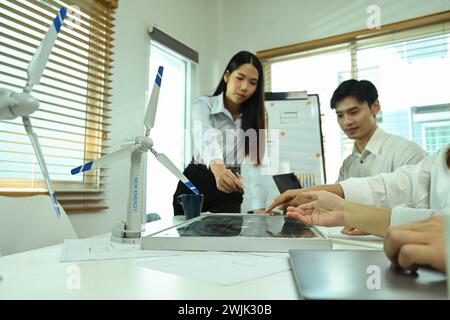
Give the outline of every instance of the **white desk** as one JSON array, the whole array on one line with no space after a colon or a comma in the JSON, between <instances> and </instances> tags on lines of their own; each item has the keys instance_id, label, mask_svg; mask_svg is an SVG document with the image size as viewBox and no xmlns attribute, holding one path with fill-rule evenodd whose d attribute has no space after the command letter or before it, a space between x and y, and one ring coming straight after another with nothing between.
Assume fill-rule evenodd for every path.
<instances>
[{"instance_id":1,"label":"white desk","mask_svg":"<svg viewBox=\"0 0 450 320\"><path fill-rule=\"evenodd\" d=\"M204 299L211 300L246 299L250 300L277 299L299 299L292 272L288 271L282 272L254 280L228 286L224 286L140 267L132 264L129 259L74 262L59 262L62 245L57 245L7 256L0 257L0 275L3 279L0 283L0 299L162 299L166 300L181 299ZM79 289L69 289L67 284L72 274L74 266L79 267L81 284ZM154 222L146 225L147 231L160 229L163 224ZM358 247L352 248L346 245L338 245L336 249L358 249Z\"/></svg>"}]
</instances>

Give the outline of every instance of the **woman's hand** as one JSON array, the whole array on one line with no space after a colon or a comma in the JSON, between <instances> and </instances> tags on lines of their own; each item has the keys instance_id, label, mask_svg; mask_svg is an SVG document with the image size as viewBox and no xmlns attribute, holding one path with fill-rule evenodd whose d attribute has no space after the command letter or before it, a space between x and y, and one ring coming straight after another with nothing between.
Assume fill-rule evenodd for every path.
<instances>
[{"instance_id":1,"label":"woman's hand","mask_svg":"<svg viewBox=\"0 0 450 320\"><path fill-rule=\"evenodd\" d=\"M306 192L302 195L309 201L296 207L288 207L287 216L307 224L330 227L331 226L335 226L344 225L344 204L345 200L335 194L325 191L318 191L314 192Z\"/></svg>"},{"instance_id":2,"label":"woman's hand","mask_svg":"<svg viewBox=\"0 0 450 320\"><path fill-rule=\"evenodd\" d=\"M242 193L244 188L244 183L243 179L239 174L234 172L231 170L226 168L224 164L215 163L210 165L211 170L215 177L216 181L216 185L218 189L224 192L229 193L237 191Z\"/></svg>"}]
</instances>

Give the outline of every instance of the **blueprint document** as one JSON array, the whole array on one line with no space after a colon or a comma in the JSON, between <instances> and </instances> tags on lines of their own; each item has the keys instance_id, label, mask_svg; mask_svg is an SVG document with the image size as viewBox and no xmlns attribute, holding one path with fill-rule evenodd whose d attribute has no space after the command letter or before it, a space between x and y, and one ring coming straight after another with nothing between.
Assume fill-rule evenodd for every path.
<instances>
[{"instance_id":1,"label":"blueprint document","mask_svg":"<svg viewBox=\"0 0 450 320\"><path fill-rule=\"evenodd\" d=\"M96 239L66 239L64 242L61 254L60 262L78 261L97 260L120 259L132 258L151 257L157 257L181 254L175 251L162 251L140 250L140 244L130 244L118 243L111 241L109 238L101 239L94 238Z\"/></svg>"}]
</instances>

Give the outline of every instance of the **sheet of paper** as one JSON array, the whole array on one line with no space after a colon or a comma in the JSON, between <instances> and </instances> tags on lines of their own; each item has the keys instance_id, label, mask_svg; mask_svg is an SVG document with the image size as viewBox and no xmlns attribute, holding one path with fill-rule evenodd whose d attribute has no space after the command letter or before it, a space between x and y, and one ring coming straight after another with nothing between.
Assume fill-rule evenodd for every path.
<instances>
[{"instance_id":1,"label":"sheet of paper","mask_svg":"<svg viewBox=\"0 0 450 320\"><path fill-rule=\"evenodd\" d=\"M277 255L255 254L248 254L224 252L204 252L152 259L148 259L135 263L139 266L195 279L200 280L207 281L222 285L231 285L237 283L255 279L279 272L286 271L291 269L287 254Z\"/></svg>"},{"instance_id":2,"label":"sheet of paper","mask_svg":"<svg viewBox=\"0 0 450 320\"><path fill-rule=\"evenodd\" d=\"M78 261L97 260L120 259L146 257L157 257L180 254L176 251L146 250L141 250L139 244L125 244L113 242L109 239L73 239L67 240L67 238L64 242L61 254L60 262Z\"/></svg>"},{"instance_id":3,"label":"sheet of paper","mask_svg":"<svg viewBox=\"0 0 450 320\"><path fill-rule=\"evenodd\" d=\"M316 227L320 232L329 238L344 239L348 240L363 241L383 241L383 238L373 235L347 235L340 232L343 228L342 226L334 227L323 227L317 226L319 227Z\"/></svg>"},{"instance_id":4,"label":"sheet of paper","mask_svg":"<svg viewBox=\"0 0 450 320\"><path fill-rule=\"evenodd\" d=\"M334 227L322 227L318 226L320 227L316 227L320 232L328 238L332 240L333 244L355 245L356 246L370 248L378 250L383 250L383 245L384 239L380 237L373 235L350 235L342 234L341 231L343 227L342 226ZM334 245L333 248L339 248Z\"/></svg>"}]
</instances>

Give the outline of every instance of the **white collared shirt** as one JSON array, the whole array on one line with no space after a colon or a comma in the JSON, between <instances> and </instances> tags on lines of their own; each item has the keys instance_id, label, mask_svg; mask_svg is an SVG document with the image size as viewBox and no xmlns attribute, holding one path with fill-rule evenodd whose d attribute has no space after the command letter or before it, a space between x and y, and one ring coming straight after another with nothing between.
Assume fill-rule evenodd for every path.
<instances>
[{"instance_id":1,"label":"white collared shirt","mask_svg":"<svg viewBox=\"0 0 450 320\"><path fill-rule=\"evenodd\" d=\"M450 207L450 170L447 165L446 158L446 152L450 145L441 149L439 153L428 157L415 165L406 165L389 174L380 174L376 176L364 178L351 178L339 183L342 187L344 192L345 198L352 201L388 208L393 208L391 216L391 225L397 224L406 223L423 219L430 216L433 213L439 213L448 212Z\"/></svg>"},{"instance_id":2,"label":"white collared shirt","mask_svg":"<svg viewBox=\"0 0 450 320\"><path fill-rule=\"evenodd\" d=\"M223 100L223 94L215 96L202 96L193 100L191 110L191 114L194 152L193 153L195 164L205 164L208 168L212 160L221 160L228 166L238 166L242 165L245 159L244 145L245 140L243 135L237 135L235 140L232 135L241 129L242 114L235 121L230 112L225 108ZM249 165L251 181L252 209L266 208L267 191L260 178L260 166L253 165Z\"/></svg>"},{"instance_id":3,"label":"white collared shirt","mask_svg":"<svg viewBox=\"0 0 450 320\"><path fill-rule=\"evenodd\" d=\"M382 173L389 173L404 165L417 163L426 157L426 152L420 146L413 142L404 138L387 133L378 127L370 139L362 153L359 152L355 144L353 147L353 152L344 161L341 167L339 175L338 182L351 178L356 178L373 176Z\"/></svg>"},{"instance_id":4,"label":"white collared shirt","mask_svg":"<svg viewBox=\"0 0 450 320\"><path fill-rule=\"evenodd\" d=\"M230 112L225 108L223 100L223 94L216 96L204 96L194 99L192 105L192 121L191 126L193 131L194 147L194 161L198 164L203 164L209 167L212 160L221 160L227 165L240 165L244 160L241 154L239 158L236 156L236 150L242 149L244 141L241 139L237 139L237 144L226 145L227 129L229 134L241 128L241 124L242 114L235 121Z\"/></svg>"}]
</instances>

